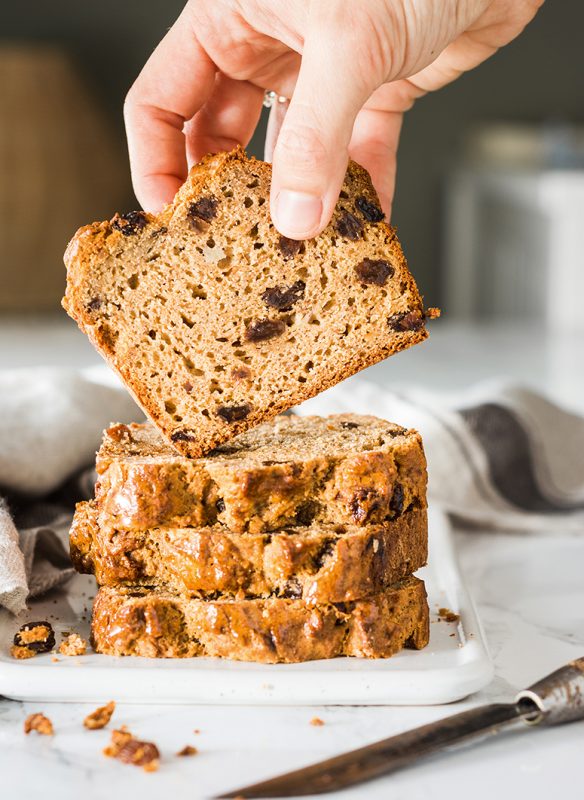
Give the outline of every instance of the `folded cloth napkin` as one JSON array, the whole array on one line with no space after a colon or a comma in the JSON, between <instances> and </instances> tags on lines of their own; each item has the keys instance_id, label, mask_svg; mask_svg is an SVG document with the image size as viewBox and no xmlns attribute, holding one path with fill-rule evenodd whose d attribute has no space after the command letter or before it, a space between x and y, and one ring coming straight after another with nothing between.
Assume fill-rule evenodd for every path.
<instances>
[{"instance_id":1,"label":"folded cloth napkin","mask_svg":"<svg viewBox=\"0 0 584 800\"><path fill-rule=\"evenodd\" d=\"M464 524L511 531L579 533L584 531L584 418L563 409L534 392L518 386L496 381L481 384L451 397L419 390L391 392L356 376L304 403L297 411L302 414L326 414L344 412L372 414L418 430L422 436L428 463L428 497Z\"/></svg>"},{"instance_id":2,"label":"folded cloth napkin","mask_svg":"<svg viewBox=\"0 0 584 800\"><path fill-rule=\"evenodd\" d=\"M79 371L41 368L0 372L0 496L0 543L0 604L16 614L24 609L27 596L34 597L62 584L73 575L66 540L75 500L90 496L93 482L93 463L103 428L113 421L132 421L143 416L125 390L120 387L100 384Z\"/></svg>"}]
</instances>

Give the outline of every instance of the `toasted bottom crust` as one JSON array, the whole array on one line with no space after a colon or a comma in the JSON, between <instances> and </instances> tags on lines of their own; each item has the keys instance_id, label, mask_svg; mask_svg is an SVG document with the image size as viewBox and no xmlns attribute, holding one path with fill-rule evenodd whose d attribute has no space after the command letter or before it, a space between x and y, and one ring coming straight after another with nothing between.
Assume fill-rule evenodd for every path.
<instances>
[{"instance_id":1,"label":"toasted bottom crust","mask_svg":"<svg viewBox=\"0 0 584 800\"><path fill-rule=\"evenodd\" d=\"M344 604L320 604L312 607L301 600L279 598L207 601L182 597L159 591L101 588L95 598L92 626L92 642L96 652L118 656L126 655L167 658L208 656L266 663L297 662L345 656L368 658L388 658L405 647L422 649L429 641L429 612L424 584L421 580L410 577L367 599Z\"/></svg>"},{"instance_id":2,"label":"toasted bottom crust","mask_svg":"<svg viewBox=\"0 0 584 800\"><path fill-rule=\"evenodd\" d=\"M121 584L145 585L189 595L208 596L220 592L227 595L261 597L272 595L294 599L302 598L311 603L345 602L367 597L400 580L423 566L427 558L427 515L425 510L411 509L391 523L363 527L319 526L292 529L270 534L237 534L221 526L197 528L157 528L139 532L99 528L97 507L91 503L80 503L77 507L70 535L71 559L79 572L93 572L99 585L114 586Z\"/></svg>"}]
</instances>

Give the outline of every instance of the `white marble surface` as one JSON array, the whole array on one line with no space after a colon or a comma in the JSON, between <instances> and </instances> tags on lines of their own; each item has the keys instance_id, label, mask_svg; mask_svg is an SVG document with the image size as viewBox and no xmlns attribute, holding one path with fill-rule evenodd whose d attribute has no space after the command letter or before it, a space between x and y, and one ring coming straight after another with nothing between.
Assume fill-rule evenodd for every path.
<instances>
[{"instance_id":1,"label":"white marble surface","mask_svg":"<svg viewBox=\"0 0 584 800\"><path fill-rule=\"evenodd\" d=\"M90 798L139 797L146 800L168 796L203 798L375 740L479 703L510 699L516 691L573 658L584 655L584 537L536 537L463 531L457 534L459 554L480 612L496 666L496 678L488 689L463 702L448 707L348 707L298 708L118 706L114 722L127 724L136 735L157 742L163 756L160 772L151 774L107 760L100 752L110 735L105 731L85 731L80 723L90 708L75 704L24 704L0 699L0 797ZM584 722L548 730L529 729L499 737L465 751L442 756L373 783L344 792L337 797L451 800L526 797L541 800L562 792L582 797ZM553 341L520 328L512 335L497 328L467 329L445 325L427 344L372 370L371 378L452 389L478 379L503 374L520 377L574 407L583 409L582 342L568 337ZM0 366L45 363L88 363L92 356L78 337L60 323L52 329L31 323L26 345L16 333L15 323L0 326ZM22 723L28 713L41 710L53 719L55 737L23 736ZM172 754L189 742L201 750L194 758L178 759ZM326 725L314 728L308 723L317 714Z\"/></svg>"}]
</instances>

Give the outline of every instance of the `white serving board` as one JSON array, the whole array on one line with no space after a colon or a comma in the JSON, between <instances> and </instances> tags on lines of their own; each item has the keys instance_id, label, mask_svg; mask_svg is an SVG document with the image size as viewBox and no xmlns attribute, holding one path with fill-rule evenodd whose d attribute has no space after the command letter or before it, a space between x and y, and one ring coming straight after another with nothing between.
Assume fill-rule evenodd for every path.
<instances>
[{"instance_id":1,"label":"white serving board","mask_svg":"<svg viewBox=\"0 0 584 800\"><path fill-rule=\"evenodd\" d=\"M16 618L5 611L0 612L0 695L20 700L105 702L174 703L307 705L354 704L420 705L446 703L460 699L485 686L492 678L493 668L475 608L460 574L447 518L437 509L431 509L429 516L430 547L429 565L417 573L426 582L431 612L430 645L422 651L406 650L389 659L372 660L352 658L342 658L289 665L261 665L208 658L178 659L115 658L92 653L81 657L62 657L57 653L40 655L28 660L16 661L9 654L14 632L27 620L50 620L59 643L62 631L74 630L87 638L89 631L88 620L95 582L91 576L77 576L65 590L31 603L30 610ZM439 621L437 613L439 607L446 607L461 615L458 624Z\"/></svg>"}]
</instances>

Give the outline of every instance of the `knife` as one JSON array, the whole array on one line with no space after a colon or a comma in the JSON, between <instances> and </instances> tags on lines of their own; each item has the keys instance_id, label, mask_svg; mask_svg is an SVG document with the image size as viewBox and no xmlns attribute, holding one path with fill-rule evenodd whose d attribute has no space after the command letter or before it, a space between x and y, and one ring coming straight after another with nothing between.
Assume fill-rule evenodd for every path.
<instances>
[{"instance_id":1,"label":"knife","mask_svg":"<svg viewBox=\"0 0 584 800\"><path fill-rule=\"evenodd\" d=\"M518 694L512 703L490 704L466 711L286 774L275 778L220 795L218 800L229 798L269 798L303 796L336 791L386 774L408 765L425 756L498 733L505 729L526 724L532 727L561 724L584 719L584 656L567 664Z\"/></svg>"}]
</instances>

